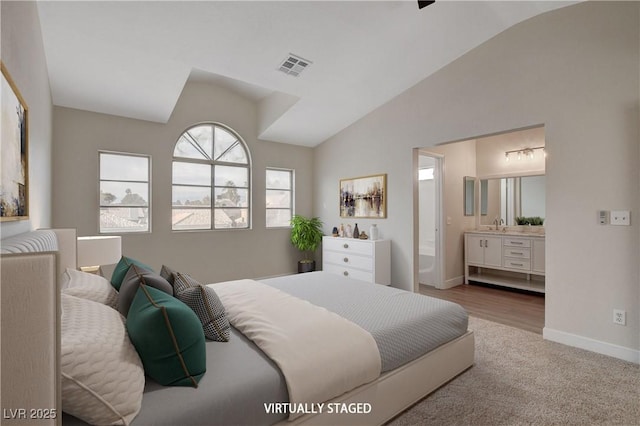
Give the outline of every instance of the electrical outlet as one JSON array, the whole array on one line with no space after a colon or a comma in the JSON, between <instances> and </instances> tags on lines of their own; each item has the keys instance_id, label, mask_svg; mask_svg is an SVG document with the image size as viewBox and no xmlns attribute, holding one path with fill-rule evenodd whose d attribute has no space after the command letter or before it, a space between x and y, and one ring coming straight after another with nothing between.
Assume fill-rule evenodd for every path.
<instances>
[{"instance_id":1,"label":"electrical outlet","mask_svg":"<svg viewBox=\"0 0 640 426\"><path fill-rule=\"evenodd\" d=\"M614 309L613 312L613 320L614 324L622 325L625 326L626 324L626 311L618 309Z\"/></svg>"},{"instance_id":2,"label":"electrical outlet","mask_svg":"<svg viewBox=\"0 0 640 426\"><path fill-rule=\"evenodd\" d=\"M630 226L630 211L626 210L612 210L610 214L610 225L626 226Z\"/></svg>"}]
</instances>

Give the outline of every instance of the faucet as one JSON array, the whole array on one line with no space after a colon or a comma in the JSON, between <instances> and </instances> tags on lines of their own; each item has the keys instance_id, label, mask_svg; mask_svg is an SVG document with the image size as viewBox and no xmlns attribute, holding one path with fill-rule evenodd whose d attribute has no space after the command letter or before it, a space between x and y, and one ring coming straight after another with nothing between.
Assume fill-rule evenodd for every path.
<instances>
[{"instance_id":1,"label":"faucet","mask_svg":"<svg viewBox=\"0 0 640 426\"><path fill-rule=\"evenodd\" d=\"M496 232L498 230L500 225L504 225L504 220L502 218L498 218L497 215L493 223L495 224L495 228Z\"/></svg>"}]
</instances>

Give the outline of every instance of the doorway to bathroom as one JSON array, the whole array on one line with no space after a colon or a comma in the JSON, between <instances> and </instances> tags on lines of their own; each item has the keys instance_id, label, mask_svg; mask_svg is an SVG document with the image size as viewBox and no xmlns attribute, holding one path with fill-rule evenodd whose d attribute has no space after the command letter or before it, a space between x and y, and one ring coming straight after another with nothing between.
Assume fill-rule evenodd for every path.
<instances>
[{"instance_id":1,"label":"doorway to bathroom","mask_svg":"<svg viewBox=\"0 0 640 426\"><path fill-rule=\"evenodd\" d=\"M419 284L427 285L437 288L443 288L442 276L444 261L442 214L443 182L442 176L444 156L420 150L418 154L418 212L417 253L418 272L417 280Z\"/></svg>"}]
</instances>

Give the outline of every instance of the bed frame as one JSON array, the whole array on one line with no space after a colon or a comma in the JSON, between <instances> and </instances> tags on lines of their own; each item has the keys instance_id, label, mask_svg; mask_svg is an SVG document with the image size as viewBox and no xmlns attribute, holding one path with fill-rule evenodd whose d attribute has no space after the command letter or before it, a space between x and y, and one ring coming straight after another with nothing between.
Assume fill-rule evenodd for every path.
<instances>
[{"instance_id":1,"label":"bed frame","mask_svg":"<svg viewBox=\"0 0 640 426\"><path fill-rule=\"evenodd\" d=\"M26 418L18 418L21 413L15 411L15 419L3 419L2 424L61 425L60 361L60 293L59 278L66 268L77 268L76 229L54 229L58 242L58 252L34 252L1 255L1 326L2 386L0 392L0 400L3 410L26 408ZM325 411L319 414L308 414L291 421L280 422L277 426L292 425L327 425L383 424L473 365L474 359L474 334L470 330L466 334L444 345L401 367L383 374L373 382L361 386L330 401L330 403L371 403L371 412L367 414L330 414ZM48 409L54 408L58 411L55 419L35 419L30 416L29 409Z\"/></svg>"},{"instance_id":2,"label":"bed frame","mask_svg":"<svg viewBox=\"0 0 640 426\"><path fill-rule=\"evenodd\" d=\"M32 244L33 233L29 232L2 240L3 252L0 256L0 341L1 377L0 402L2 410L2 425L61 425L60 358L60 295L59 278L66 268L76 268L76 229L55 229L57 247L42 247ZM3 253L9 247L13 253Z\"/></svg>"},{"instance_id":3,"label":"bed frame","mask_svg":"<svg viewBox=\"0 0 640 426\"><path fill-rule=\"evenodd\" d=\"M330 403L359 403L366 402L371 404L371 413L355 415L351 414L330 414L324 409L322 413L305 415L291 422L287 421L280 422L277 426L294 425L382 425L415 403L472 366L474 362L474 335L470 329L466 334L441 346L417 359L396 369L383 374L377 380L359 387L345 394L330 401Z\"/></svg>"}]
</instances>

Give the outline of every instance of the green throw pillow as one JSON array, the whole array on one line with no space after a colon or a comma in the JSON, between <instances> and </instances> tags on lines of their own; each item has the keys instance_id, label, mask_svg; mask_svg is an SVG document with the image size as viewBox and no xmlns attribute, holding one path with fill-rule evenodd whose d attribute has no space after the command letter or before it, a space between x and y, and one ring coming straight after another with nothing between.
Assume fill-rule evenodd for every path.
<instances>
[{"instance_id":1,"label":"green throw pillow","mask_svg":"<svg viewBox=\"0 0 640 426\"><path fill-rule=\"evenodd\" d=\"M162 385L169 386L196 386L206 371L206 359L205 338L200 320L188 306L172 296L156 288L140 285L129 310L126 325L129 336L141 359L146 374Z\"/></svg>"},{"instance_id":2,"label":"green throw pillow","mask_svg":"<svg viewBox=\"0 0 640 426\"><path fill-rule=\"evenodd\" d=\"M120 260L116 266L113 272L111 279L111 283L115 289L119 291L123 280L129 268L133 264L137 265L152 271L154 270L145 264L134 259L122 256Z\"/></svg>"}]
</instances>

